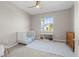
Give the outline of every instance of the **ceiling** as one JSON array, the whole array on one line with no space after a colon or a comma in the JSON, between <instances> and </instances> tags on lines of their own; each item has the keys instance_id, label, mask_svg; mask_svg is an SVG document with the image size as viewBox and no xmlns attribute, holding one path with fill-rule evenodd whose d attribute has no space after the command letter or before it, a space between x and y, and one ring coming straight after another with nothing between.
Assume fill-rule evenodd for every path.
<instances>
[{"instance_id":1,"label":"ceiling","mask_svg":"<svg viewBox=\"0 0 79 59\"><path fill-rule=\"evenodd\" d=\"M67 9L73 6L74 3L71 1L41 1L41 8L34 8L36 7L32 8L27 8L34 5L35 5L35 1L12 1L11 3L15 5L19 8L23 10L31 15L34 15L44 13L53 11L57 11Z\"/></svg>"}]
</instances>

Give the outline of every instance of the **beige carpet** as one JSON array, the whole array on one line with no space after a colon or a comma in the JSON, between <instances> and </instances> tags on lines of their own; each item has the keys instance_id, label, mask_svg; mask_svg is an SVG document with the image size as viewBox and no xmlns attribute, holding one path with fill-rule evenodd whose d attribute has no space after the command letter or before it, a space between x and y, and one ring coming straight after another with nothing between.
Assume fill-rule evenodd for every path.
<instances>
[{"instance_id":1,"label":"beige carpet","mask_svg":"<svg viewBox=\"0 0 79 59\"><path fill-rule=\"evenodd\" d=\"M9 57L62 57L60 55L56 55L54 54L48 53L41 51L29 48L28 48L24 45L18 45L16 46L15 46L9 49L10 50L8 56Z\"/></svg>"}]
</instances>

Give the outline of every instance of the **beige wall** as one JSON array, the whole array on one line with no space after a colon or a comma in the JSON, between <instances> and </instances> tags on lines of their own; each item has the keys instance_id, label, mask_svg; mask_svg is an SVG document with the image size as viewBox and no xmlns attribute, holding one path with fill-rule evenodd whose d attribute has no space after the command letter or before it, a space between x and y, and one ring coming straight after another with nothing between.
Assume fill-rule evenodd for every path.
<instances>
[{"instance_id":1,"label":"beige wall","mask_svg":"<svg viewBox=\"0 0 79 59\"><path fill-rule=\"evenodd\" d=\"M61 40L65 41L66 37L66 32L70 31L74 31L73 28L73 20L72 19L73 15L71 14L73 10L72 9L74 8L69 8L71 9L59 11L53 12L42 14L31 16L31 30L38 32L40 32L40 20L42 16L50 16L54 17L55 21L55 26L54 35L54 39L57 40ZM72 10L72 11L71 12L71 10Z\"/></svg>"},{"instance_id":2,"label":"beige wall","mask_svg":"<svg viewBox=\"0 0 79 59\"><path fill-rule=\"evenodd\" d=\"M8 44L12 44L12 43L16 42L16 32L25 32L29 30L29 15L19 9L12 5L8 2L0 2L0 43Z\"/></svg>"}]
</instances>

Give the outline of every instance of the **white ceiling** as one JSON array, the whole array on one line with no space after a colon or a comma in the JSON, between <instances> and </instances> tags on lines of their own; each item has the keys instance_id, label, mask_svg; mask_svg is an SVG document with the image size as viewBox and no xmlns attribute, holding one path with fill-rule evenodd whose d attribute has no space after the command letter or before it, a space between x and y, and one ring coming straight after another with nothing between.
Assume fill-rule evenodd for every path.
<instances>
[{"instance_id":1,"label":"white ceiling","mask_svg":"<svg viewBox=\"0 0 79 59\"><path fill-rule=\"evenodd\" d=\"M35 8L29 8L27 7L35 5L35 1L12 1L14 2L10 2L15 5L19 8L25 11L31 15L39 14L47 12L56 11L67 9L73 6L74 3L71 1L41 1L41 7L42 8L38 9L34 7Z\"/></svg>"}]
</instances>

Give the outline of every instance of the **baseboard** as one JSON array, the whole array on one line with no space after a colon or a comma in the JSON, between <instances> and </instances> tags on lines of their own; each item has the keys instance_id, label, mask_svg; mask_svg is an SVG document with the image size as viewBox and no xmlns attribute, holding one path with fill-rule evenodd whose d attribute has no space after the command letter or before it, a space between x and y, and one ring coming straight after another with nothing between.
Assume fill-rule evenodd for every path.
<instances>
[{"instance_id":1,"label":"baseboard","mask_svg":"<svg viewBox=\"0 0 79 59\"><path fill-rule=\"evenodd\" d=\"M12 43L14 44L9 44L5 45L6 48L10 48L18 44L19 43Z\"/></svg>"},{"instance_id":2,"label":"baseboard","mask_svg":"<svg viewBox=\"0 0 79 59\"><path fill-rule=\"evenodd\" d=\"M62 40L58 39L60 40L56 39L53 39L53 41L60 42L66 43L66 40Z\"/></svg>"}]
</instances>

